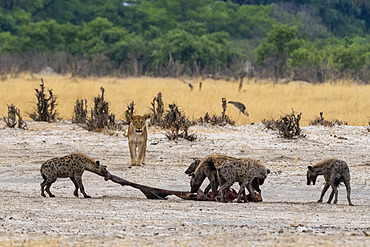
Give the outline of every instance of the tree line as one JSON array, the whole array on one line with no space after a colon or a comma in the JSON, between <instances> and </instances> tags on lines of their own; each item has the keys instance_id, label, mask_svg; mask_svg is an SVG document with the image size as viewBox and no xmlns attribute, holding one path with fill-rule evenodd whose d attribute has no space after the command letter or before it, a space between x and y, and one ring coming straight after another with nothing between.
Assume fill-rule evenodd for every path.
<instances>
[{"instance_id":1,"label":"tree line","mask_svg":"<svg viewBox=\"0 0 370 247\"><path fill-rule=\"evenodd\" d=\"M330 79L347 78L367 83L370 77L370 2L365 0L306 0L221 1L209 0L125 0L2 0L0 5L0 72L17 74L25 71L36 72L49 65L56 73L69 73L82 76L103 76L107 75L126 76L197 76L205 74L217 74L232 77L245 76L280 79L287 78L318 82L323 82Z\"/></svg>"}]
</instances>

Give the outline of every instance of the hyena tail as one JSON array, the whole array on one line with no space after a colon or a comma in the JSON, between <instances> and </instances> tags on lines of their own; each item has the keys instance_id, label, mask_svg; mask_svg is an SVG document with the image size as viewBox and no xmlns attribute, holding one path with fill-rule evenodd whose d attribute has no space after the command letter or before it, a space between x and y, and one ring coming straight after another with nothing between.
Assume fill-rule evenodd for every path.
<instances>
[{"instance_id":1,"label":"hyena tail","mask_svg":"<svg viewBox=\"0 0 370 247\"><path fill-rule=\"evenodd\" d=\"M338 187L341 181L342 176L341 175L337 175L334 179L334 184L337 188Z\"/></svg>"}]
</instances>

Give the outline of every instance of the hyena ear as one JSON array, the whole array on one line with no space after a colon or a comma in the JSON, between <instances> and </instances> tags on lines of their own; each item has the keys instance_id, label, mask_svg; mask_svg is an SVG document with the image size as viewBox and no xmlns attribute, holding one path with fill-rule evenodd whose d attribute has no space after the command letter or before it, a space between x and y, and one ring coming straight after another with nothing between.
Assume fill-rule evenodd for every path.
<instances>
[{"instance_id":1,"label":"hyena ear","mask_svg":"<svg viewBox=\"0 0 370 247\"><path fill-rule=\"evenodd\" d=\"M271 173L270 169L267 169L267 174L270 174Z\"/></svg>"},{"instance_id":2,"label":"hyena ear","mask_svg":"<svg viewBox=\"0 0 370 247\"><path fill-rule=\"evenodd\" d=\"M313 171L314 170L312 166L308 166L308 170Z\"/></svg>"},{"instance_id":3,"label":"hyena ear","mask_svg":"<svg viewBox=\"0 0 370 247\"><path fill-rule=\"evenodd\" d=\"M100 161L96 161L96 165L99 166L100 166Z\"/></svg>"}]
</instances>

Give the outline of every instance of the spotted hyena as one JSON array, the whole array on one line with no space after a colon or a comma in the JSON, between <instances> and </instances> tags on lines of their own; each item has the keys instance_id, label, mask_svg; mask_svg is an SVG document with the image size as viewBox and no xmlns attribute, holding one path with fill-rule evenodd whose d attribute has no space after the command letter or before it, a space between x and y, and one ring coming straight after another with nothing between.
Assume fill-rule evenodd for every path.
<instances>
[{"instance_id":1,"label":"spotted hyena","mask_svg":"<svg viewBox=\"0 0 370 247\"><path fill-rule=\"evenodd\" d=\"M45 162L41 167L40 171L41 175L44 180L41 184L41 195L45 198L44 188L50 197L55 197L50 191L51 185L59 178L65 178L69 177L75 185L74 196L78 197L78 188L86 199L91 197L85 193L84 187L82 183L82 175L85 170L95 173L101 176L106 176L108 172L107 173L106 166L100 165L99 161L96 161L89 157L85 155L77 153L74 153L63 157L53 158Z\"/></svg>"},{"instance_id":2,"label":"spotted hyena","mask_svg":"<svg viewBox=\"0 0 370 247\"><path fill-rule=\"evenodd\" d=\"M185 174L190 175L192 174L190 173L193 173L199 165L201 160L199 159L194 159L194 160L185 171Z\"/></svg>"},{"instance_id":3,"label":"spotted hyena","mask_svg":"<svg viewBox=\"0 0 370 247\"><path fill-rule=\"evenodd\" d=\"M191 175L190 185L192 193L196 193L202 184L206 177L211 182L205 189L204 193L207 194L212 189L212 201L217 194L217 190L219 183L217 176L217 168L225 162L231 160L238 160L240 159L224 155L211 155L199 160L195 160L188 168L184 173ZM257 192L261 194L261 191L258 185L262 185L264 183L264 179L253 179L253 187Z\"/></svg>"},{"instance_id":4,"label":"spotted hyena","mask_svg":"<svg viewBox=\"0 0 370 247\"><path fill-rule=\"evenodd\" d=\"M227 161L217 168L217 172L218 178L220 185L220 197L222 202L226 202L225 201L228 190L235 182L239 182L240 188L238 194L237 202L241 202L242 194L245 203L247 200L245 192L245 188L246 186L251 197L252 201L258 201L255 195L253 190L252 181L256 178L260 179L265 180L267 176L271 171L258 161L252 159L246 158L242 159L234 160Z\"/></svg>"},{"instance_id":5,"label":"spotted hyena","mask_svg":"<svg viewBox=\"0 0 370 247\"><path fill-rule=\"evenodd\" d=\"M318 175L323 175L325 180L325 184L318 202L322 202L324 195L331 185L332 191L327 202L327 203L331 203L334 195L335 195L334 203L336 204L338 200L338 187L341 181L345 184L347 192L347 199L350 206L354 206L351 202L350 195L351 190L350 185L350 173L349 168L346 162L341 160L335 159L330 159L319 163L313 166L308 166L307 177L307 185L311 185L311 181L314 186Z\"/></svg>"},{"instance_id":6,"label":"spotted hyena","mask_svg":"<svg viewBox=\"0 0 370 247\"><path fill-rule=\"evenodd\" d=\"M233 158L228 156L222 155L210 155L200 161L199 165L196 167L195 171L191 173L191 177L190 181L191 191L192 193L196 193L202 184L206 177L210 182L210 183L205 190L206 195L211 188L212 192L211 201L217 194L218 183L216 168L220 166L224 162Z\"/></svg>"}]
</instances>

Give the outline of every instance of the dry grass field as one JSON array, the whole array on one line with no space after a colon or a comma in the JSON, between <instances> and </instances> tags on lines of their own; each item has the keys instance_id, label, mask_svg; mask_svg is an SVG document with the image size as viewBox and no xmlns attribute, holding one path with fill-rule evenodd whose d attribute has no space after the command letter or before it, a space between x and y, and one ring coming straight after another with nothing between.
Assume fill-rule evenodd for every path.
<instances>
[{"instance_id":1,"label":"dry grass field","mask_svg":"<svg viewBox=\"0 0 370 247\"><path fill-rule=\"evenodd\" d=\"M195 142L184 140L170 141L165 137L166 131L153 126L149 128L146 166L131 167L127 139L122 132L114 129L110 135L89 131L67 121L48 123L27 120L28 129L8 128L0 120L0 246L110 246L319 246L369 246L370 220L368 209L370 204L369 189L370 142L368 122L370 118L370 86L342 82L334 84L313 85L305 83L275 84L267 82L246 81L241 92L237 92L238 82L204 80L199 91L199 81L194 81L194 90L178 79L140 78L119 79L115 78L71 78L66 76L44 75L45 88L51 88L58 97L58 110L62 119L71 119L76 99L87 99L90 108L102 85L106 91L106 99L118 119L122 119L128 103L134 101L137 114L148 113L153 97L162 91L165 104L175 103L191 118L198 118L207 113L221 115L221 97L245 103L250 116L240 115L236 108L230 105L225 112L241 126L192 126L190 131L198 137ZM262 161L272 171L262 188L264 202L244 204L188 201L172 196L165 200L148 200L136 189L115 184L86 171L83 178L86 190L91 195L92 199L76 198L72 195L73 185L69 179L58 179L52 189L57 198L44 198L40 196L40 183L42 179L39 172L41 164L52 157L59 157L72 152L80 152L100 160L111 173L131 181L159 188L189 191L189 177L183 173L194 158L201 158L211 154L224 154L236 157L249 157ZM307 186L305 174L308 166L328 158L344 159L350 165L353 208L349 207L345 195L345 188L341 185L338 205L322 203L316 203L325 180L320 176L316 186ZM21 110L25 119L35 105L35 90L40 83L41 76L23 75L17 78L0 81L0 117L7 114L7 104L14 104ZM306 137L287 140L278 137L276 132L266 129L263 124L249 124L267 118L276 118L285 113L290 113L291 109L303 113L302 130ZM320 111L324 112L324 117L329 120L338 119L352 126L307 126L309 122L318 116Z\"/></svg>"},{"instance_id":2,"label":"dry grass field","mask_svg":"<svg viewBox=\"0 0 370 247\"><path fill-rule=\"evenodd\" d=\"M189 86L178 79L168 78L73 78L69 76L49 75L32 75L27 74L12 78L0 82L1 87L0 94L0 116L5 116L7 112L7 104L13 104L20 109L25 119L29 119L28 115L35 105L36 99L34 89L38 87L42 76L47 88L52 89L58 98L58 110L62 119L71 119L76 99L87 99L89 109L92 105L93 98L99 94L101 85L106 89L106 99L110 104L111 112L115 114L117 119L122 119L127 106L131 101L135 101L135 113L140 114L148 113L151 101L158 92L162 92L166 110L169 103L176 103L179 107L190 119L202 117L206 113L221 115L221 100L224 96L228 100L240 101L246 105L250 116L246 117L230 104L226 112L239 125L250 124L268 118L277 118L283 114L290 113L292 108L297 112L302 112L302 125L307 126L309 122L319 116L319 112L324 112L325 119L330 120L337 119L354 126L360 126L367 125L370 118L370 85L360 85L349 82L327 83L319 85L314 85L302 82L295 82L287 84L275 84L271 82L257 81L245 81L242 91L238 92L238 82L216 81L209 79L202 82L202 89L199 91L199 80L193 80L194 89L190 90Z\"/></svg>"}]
</instances>

